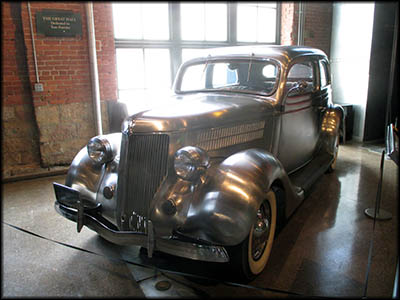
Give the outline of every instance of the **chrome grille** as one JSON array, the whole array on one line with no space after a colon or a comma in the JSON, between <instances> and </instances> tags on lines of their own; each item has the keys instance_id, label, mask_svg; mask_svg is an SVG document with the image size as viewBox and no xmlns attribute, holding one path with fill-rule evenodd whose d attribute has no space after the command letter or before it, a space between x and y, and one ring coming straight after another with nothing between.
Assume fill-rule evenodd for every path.
<instances>
[{"instance_id":1,"label":"chrome grille","mask_svg":"<svg viewBox=\"0 0 400 300\"><path fill-rule=\"evenodd\" d=\"M148 211L150 203L167 173L168 150L169 144L169 136L164 134L138 135L133 135L129 136L126 166L127 168L127 175L125 181L125 202L132 215L138 215L147 219L148 217ZM130 222L130 228L139 230L134 222Z\"/></svg>"},{"instance_id":2,"label":"chrome grille","mask_svg":"<svg viewBox=\"0 0 400 300\"><path fill-rule=\"evenodd\" d=\"M218 128L211 130L202 131L197 134L196 145L207 151L215 150L230 146L255 140L260 139L263 137L265 122L263 121L256 122L247 124L243 124L231 127L223 128Z\"/></svg>"}]
</instances>

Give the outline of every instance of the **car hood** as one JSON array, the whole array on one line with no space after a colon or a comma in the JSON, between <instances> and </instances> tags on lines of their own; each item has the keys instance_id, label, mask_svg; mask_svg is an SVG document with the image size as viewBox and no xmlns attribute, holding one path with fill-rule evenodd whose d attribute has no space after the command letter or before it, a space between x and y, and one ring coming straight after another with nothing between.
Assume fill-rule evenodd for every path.
<instances>
[{"instance_id":1,"label":"car hood","mask_svg":"<svg viewBox=\"0 0 400 300\"><path fill-rule=\"evenodd\" d=\"M133 126L134 132L165 132L189 129L194 129L220 127L226 124L234 124L251 120L259 120L264 117L268 112L272 113L275 102L272 98L258 97L251 95L236 95L217 93L196 93L198 94L176 95L173 96L147 110L132 115L125 119L123 130Z\"/></svg>"}]
</instances>

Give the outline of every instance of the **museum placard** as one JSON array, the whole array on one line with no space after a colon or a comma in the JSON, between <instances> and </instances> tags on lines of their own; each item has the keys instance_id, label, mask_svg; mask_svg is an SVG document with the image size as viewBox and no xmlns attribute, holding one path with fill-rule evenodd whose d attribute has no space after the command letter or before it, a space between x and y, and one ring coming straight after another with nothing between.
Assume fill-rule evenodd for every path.
<instances>
[{"instance_id":1,"label":"museum placard","mask_svg":"<svg viewBox=\"0 0 400 300\"><path fill-rule=\"evenodd\" d=\"M80 13L74 13L73 11L65 10L43 10L36 13L36 25L38 34L44 34L45 36L62 37L70 37L78 35L82 35L82 24L81 17Z\"/></svg>"}]
</instances>

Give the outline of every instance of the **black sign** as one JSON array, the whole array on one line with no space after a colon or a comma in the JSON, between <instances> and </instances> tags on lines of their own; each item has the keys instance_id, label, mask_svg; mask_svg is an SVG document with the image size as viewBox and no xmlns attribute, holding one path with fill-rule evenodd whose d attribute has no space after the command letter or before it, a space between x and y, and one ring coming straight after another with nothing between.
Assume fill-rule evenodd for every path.
<instances>
[{"instance_id":1,"label":"black sign","mask_svg":"<svg viewBox=\"0 0 400 300\"><path fill-rule=\"evenodd\" d=\"M62 10L43 10L36 13L36 19L37 33L47 36L69 37L78 35L82 35L82 24L81 17L80 13L73 13L72 11Z\"/></svg>"}]
</instances>

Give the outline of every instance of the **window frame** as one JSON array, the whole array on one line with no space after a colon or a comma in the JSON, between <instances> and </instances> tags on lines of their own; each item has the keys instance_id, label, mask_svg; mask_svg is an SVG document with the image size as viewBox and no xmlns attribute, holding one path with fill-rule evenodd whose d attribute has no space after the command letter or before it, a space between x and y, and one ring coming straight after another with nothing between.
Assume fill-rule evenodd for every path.
<instances>
[{"instance_id":1,"label":"window frame","mask_svg":"<svg viewBox=\"0 0 400 300\"><path fill-rule=\"evenodd\" d=\"M265 97L271 97L275 94L278 89L282 71L279 62L274 59L268 58L253 58L255 59L247 58L243 58L237 57L239 58L228 59L230 58L214 58L207 60L200 60L186 64L183 69L181 69L178 75L176 83L174 87L174 92L177 94L188 94L202 92L207 92L211 91L218 92L218 89L205 89L190 90L186 91L181 89L182 83L183 78L188 68L197 65L212 63L216 63L238 61L238 62L243 61L245 62L248 61L265 62L275 66L277 71L275 83L274 87L270 93L263 93L259 91L245 91L233 90L232 93L238 93L247 94ZM225 90L220 92L226 92Z\"/></svg>"},{"instance_id":2,"label":"window frame","mask_svg":"<svg viewBox=\"0 0 400 300\"><path fill-rule=\"evenodd\" d=\"M318 60L319 79L320 90L325 88L331 84L331 77L330 73L329 64L327 60L323 58ZM321 65L325 72L326 78L326 84L324 85L322 85L322 78Z\"/></svg>"},{"instance_id":3,"label":"window frame","mask_svg":"<svg viewBox=\"0 0 400 300\"><path fill-rule=\"evenodd\" d=\"M297 64L302 64L306 63L310 65L312 69L313 89L309 91L305 91L299 92L292 94L287 94L287 98L291 98L295 99L306 95L311 95L311 94L316 92L319 87L320 89L320 83L319 62L312 56L304 56L300 58L293 61L289 66L286 72L285 82L285 86L286 86L288 82L288 77L289 73L293 67ZM288 93L288 89L285 87L285 93Z\"/></svg>"},{"instance_id":4,"label":"window frame","mask_svg":"<svg viewBox=\"0 0 400 300\"><path fill-rule=\"evenodd\" d=\"M272 45L279 44L280 39L281 7L281 3L276 1L276 25L275 42L237 42L237 2L223 2L227 4L227 41L190 41L181 39L181 31L180 2L168 2L168 8L169 32L170 40L141 40L114 38L115 48L137 48L141 49L148 48L165 48L169 50L170 56L171 88L172 88L175 77L182 62L182 50L186 48L193 49L204 49L217 47L221 47L245 45L255 44L262 45Z\"/></svg>"}]
</instances>

